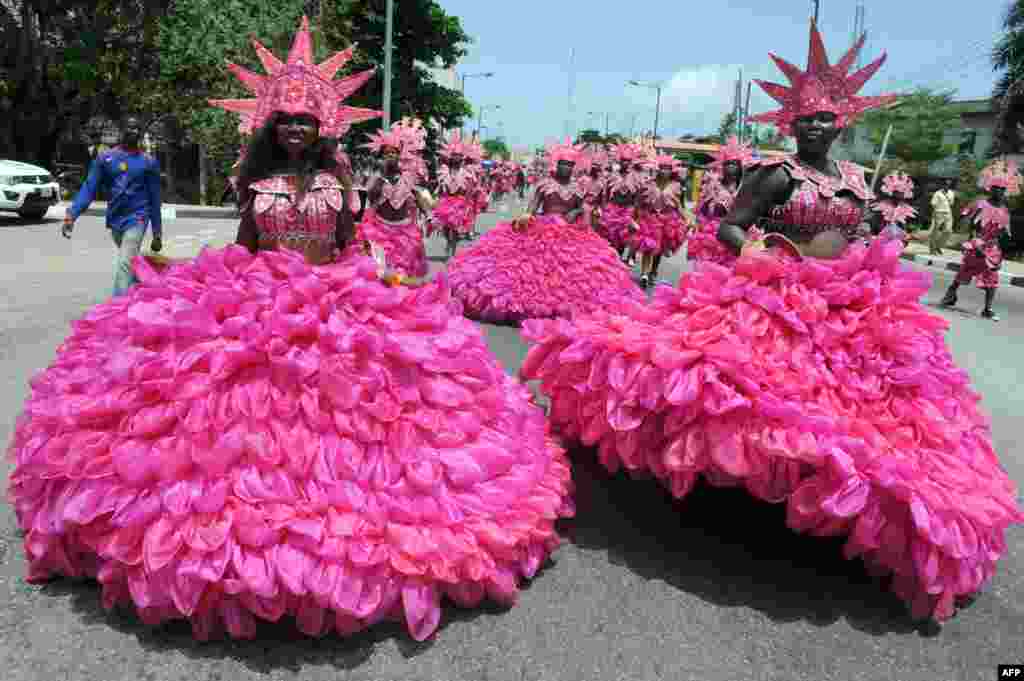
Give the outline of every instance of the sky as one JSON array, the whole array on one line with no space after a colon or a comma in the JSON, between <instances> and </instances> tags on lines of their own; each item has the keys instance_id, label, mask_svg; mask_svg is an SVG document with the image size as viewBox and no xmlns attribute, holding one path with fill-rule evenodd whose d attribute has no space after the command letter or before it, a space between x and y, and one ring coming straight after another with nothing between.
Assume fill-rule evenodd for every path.
<instances>
[{"instance_id":1,"label":"sky","mask_svg":"<svg viewBox=\"0 0 1024 681\"><path fill-rule=\"evenodd\" d=\"M484 138L502 134L510 146L531 148L588 127L603 130L607 121L610 132L639 134L654 128L656 90L626 85L629 80L663 84L658 130L660 137L713 133L732 104L739 69L745 77L787 83L768 56L770 51L802 68L806 66L811 0L715 0L708 2L682 2L678 0L633 0L626 2L567 0L437 0L448 14L457 16L474 42L456 70L460 75L494 71L493 78L467 77L465 95L476 111L484 106ZM988 58L1010 0L980 0L940 3L929 0L820 0L819 27L833 64L852 43L856 5L863 4L868 38L861 57L864 65L886 51L889 58L860 94L870 95L902 91L923 85L956 90L959 99L988 97L996 78ZM775 108L773 101L753 84L750 109L755 113Z\"/></svg>"}]
</instances>

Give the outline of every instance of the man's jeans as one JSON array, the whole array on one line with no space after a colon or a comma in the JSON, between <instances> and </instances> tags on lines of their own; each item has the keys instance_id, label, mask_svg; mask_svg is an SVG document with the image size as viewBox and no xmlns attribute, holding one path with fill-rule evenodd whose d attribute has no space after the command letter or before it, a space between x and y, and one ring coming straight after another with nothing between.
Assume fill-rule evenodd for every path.
<instances>
[{"instance_id":1,"label":"man's jeans","mask_svg":"<svg viewBox=\"0 0 1024 681\"><path fill-rule=\"evenodd\" d=\"M148 226L143 224L129 228L120 233L112 230L111 234L118 251L115 261L113 292L114 297L126 294L129 288L137 282L132 266L132 260L139 255Z\"/></svg>"}]
</instances>

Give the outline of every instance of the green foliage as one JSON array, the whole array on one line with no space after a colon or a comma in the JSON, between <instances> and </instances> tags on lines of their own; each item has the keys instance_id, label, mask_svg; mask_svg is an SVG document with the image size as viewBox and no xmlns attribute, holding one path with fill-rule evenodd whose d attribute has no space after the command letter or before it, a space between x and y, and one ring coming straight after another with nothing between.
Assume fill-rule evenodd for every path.
<instances>
[{"instance_id":1,"label":"green foliage","mask_svg":"<svg viewBox=\"0 0 1024 681\"><path fill-rule=\"evenodd\" d=\"M929 88L921 88L903 97L894 105L873 110L864 114L862 121L876 147L880 146L890 125L892 132L886 151L887 156L903 161L911 171L911 175L925 175L929 164L949 157L957 152L957 145L943 142L947 131L961 126L959 114L952 105L955 91L939 91Z\"/></svg>"},{"instance_id":2,"label":"green foliage","mask_svg":"<svg viewBox=\"0 0 1024 681\"><path fill-rule=\"evenodd\" d=\"M993 91L993 97L1000 101L1000 113L996 131L997 144L993 148L994 153L1010 153L1024 151L1024 136L1021 131L1024 126L1024 0L1014 0L1008 4L1003 21L1003 33L997 41L993 49L992 60L994 68L1000 74Z\"/></svg>"},{"instance_id":3,"label":"green foliage","mask_svg":"<svg viewBox=\"0 0 1024 681\"><path fill-rule=\"evenodd\" d=\"M488 159L502 159L506 160L511 157L510 151L503 139L488 139L483 142L482 147Z\"/></svg>"},{"instance_id":4,"label":"green foliage","mask_svg":"<svg viewBox=\"0 0 1024 681\"><path fill-rule=\"evenodd\" d=\"M724 143L729 137L737 134L737 118L734 111L730 111L724 115L720 124L717 135L719 143Z\"/></svg>"}]
</instances>

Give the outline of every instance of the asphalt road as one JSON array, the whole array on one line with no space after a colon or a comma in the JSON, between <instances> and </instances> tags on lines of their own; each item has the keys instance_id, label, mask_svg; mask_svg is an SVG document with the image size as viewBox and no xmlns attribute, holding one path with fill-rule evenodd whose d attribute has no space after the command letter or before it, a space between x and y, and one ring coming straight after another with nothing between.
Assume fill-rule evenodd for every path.
<instances>
[{"instance_id":1,"label":"asphalt road","mask_svg":"<svg viewBox=\"0 0 1024 681\"><path fill-rule=\"evenodd\" d=\"M183 625L148 630L133 615L104 613L96 584L60 581L41 587L25 583L23 551L10 507L0 506L0 678L22 681L207 680L511 681L664 679L722 681L988 680L996 678L997 663L1024 662L1024 529L1013 529L998 575L972 606L940 628L912 623L895 597L880 590L857 561L843 561L839 543L794 535L784 527L784 509L753 502L740 492L700 489L678 504L654 483L607 477L593 462L593 452L574 452L578 517L563 527L567 540L551 562L523 591L514 609L447 610L433 640L417 645L395 626L350 639L305 639L287 626L267 626L257 641L197 643ZM46 366L75 318L106 297L111 284L112 246L99 218L82 218L72 242L61 239L57 217L36 226L0 215L0 441L8 442L32 374ZM1014 480L1024 484L1024 449L1016 442L1024 409L1024 351L1024 289L1001 289L996 306L1005 319L997 324L980 319L981 293L964 290L960 304L973 314L942 311L954 324L947 338L959 363L970 371L993 419L997 448ZM231 240L235 226L232 221L183 219L165 224L167 251L173 254ZM512 373L519 367L525 352L514 328L484 327L492 349ZM665 263L663 276L674 283L684 265L679 257ZM953 274L938 271L930 299L937 300ZM433 239L429 245L433 268L442 268L443 244Z\"/></svg>"}]
</instances>

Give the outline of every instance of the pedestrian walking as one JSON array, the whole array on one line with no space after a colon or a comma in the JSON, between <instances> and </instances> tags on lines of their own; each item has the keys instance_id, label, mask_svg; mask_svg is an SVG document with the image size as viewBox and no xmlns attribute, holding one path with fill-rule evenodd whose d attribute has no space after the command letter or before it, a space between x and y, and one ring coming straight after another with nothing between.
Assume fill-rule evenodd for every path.
<instances>
[{"instance_id":1,"label":"pedestrian walking","mask_svg":"<svg viewBox=\"0 0 1024 681\"><path fill-rule=\"evenodd\" d=\"M109 193L106 215L106 223L117 251L114 268L113 296L124 295L136 280L131 261L139 254L149 223L153 226L152 251L159 252L162 248L160 167L157 160L143 151L141 147L142 130L141 119L130 115L123 121L120 144L110 151L100 153L91 164L88 176L65 215L62 228L62 235L70 240L76 221L95 199L101 188Z\"/></svg>"},{"instance_id":2,"label":"pedestrian walking","mask_svg":"<svg viewBox=\"0 0 1024 681\"><path fill-rule=\"evenodd\" d=\"M944 182L944 187L939 189L932 195L931 202L932 212L931 229L929 239L929 250L931 255L941 255L953 224L953 207L955 200L954 183L952 179L947 178Z\"/></svg>"}]
</instances>

